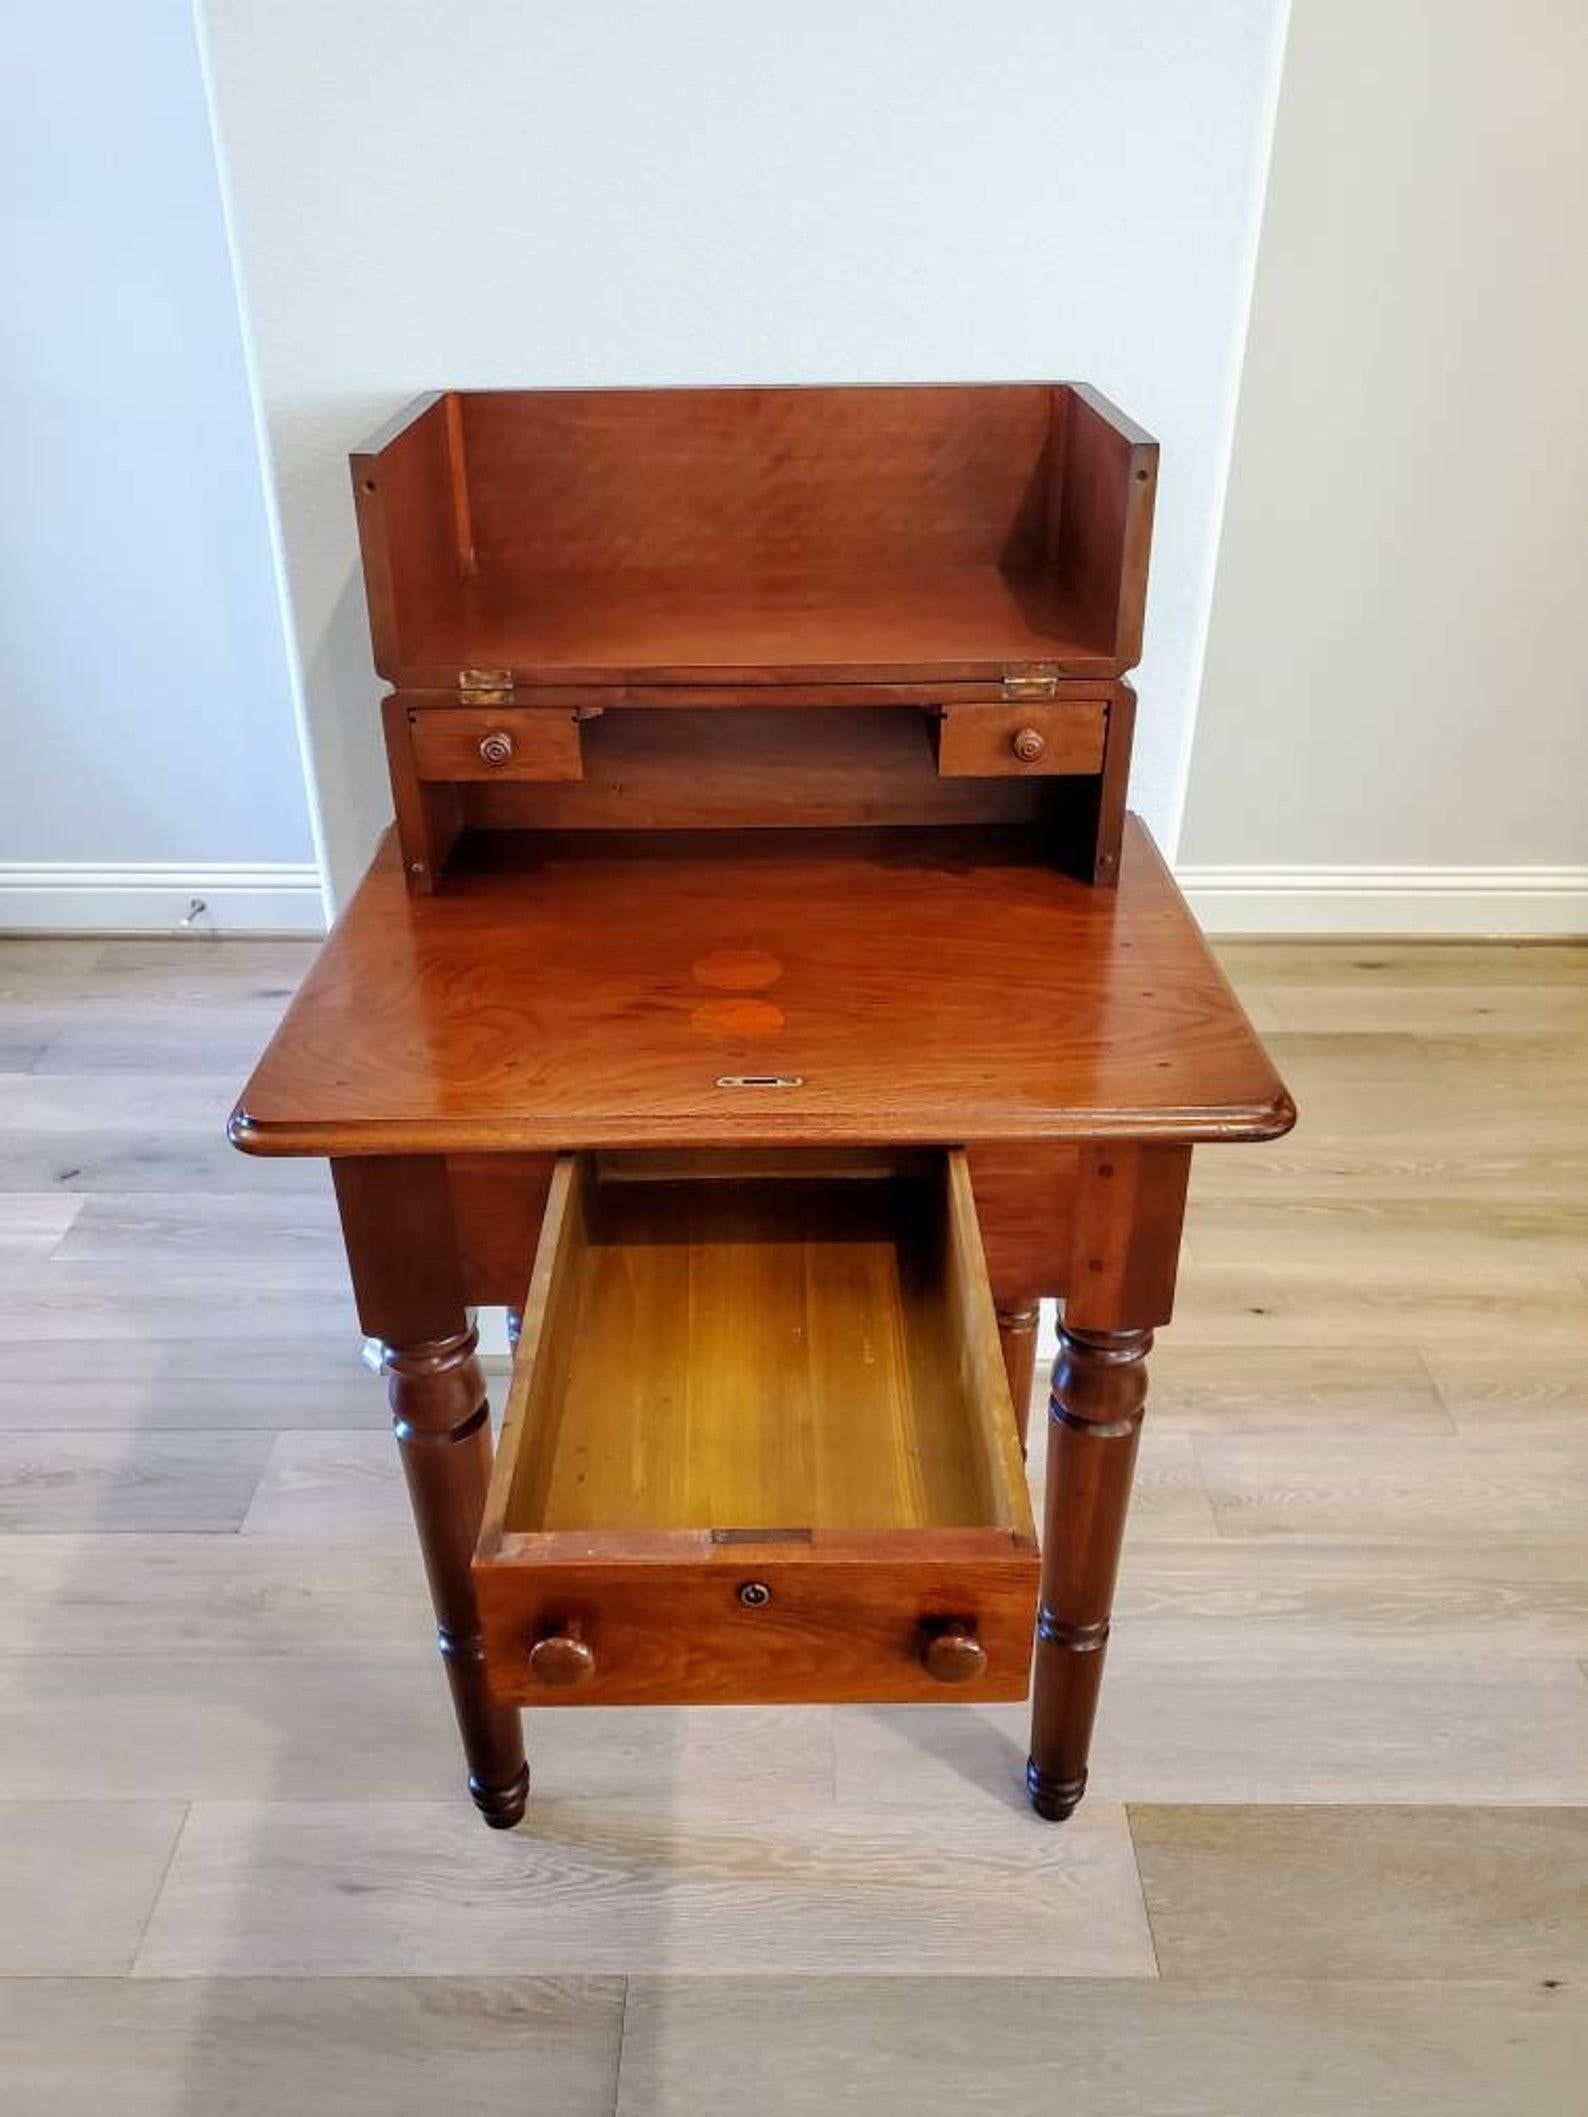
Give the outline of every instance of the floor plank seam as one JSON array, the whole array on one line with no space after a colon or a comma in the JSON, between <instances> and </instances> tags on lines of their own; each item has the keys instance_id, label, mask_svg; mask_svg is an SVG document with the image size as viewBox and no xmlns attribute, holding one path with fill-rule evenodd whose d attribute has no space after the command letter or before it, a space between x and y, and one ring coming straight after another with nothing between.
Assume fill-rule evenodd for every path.
<instances>
[{"instance_id":1,"label":"floor plank seam","mask_svg":"<svg viewBox=\"0 0 1588 2117\"><path fill-rule=\"evenodd\" d=\"M622 1990L616 2050L612 2072L612 2089L608 2117L620 2117L623 2097L623 2070L628 2041L630 2002L634 1980L630 1974L622 1977Z\"/></svg>"},{"instance_id":2,"label":"floor plank seam","mask_svg":"<svg viewBox=\"0 0 1588 2117\"><path fill-rule=\"evenodd\" d=\"M1157 1932L1154 1923L1152 1907L1143 1871L1134 1822L1134 1812L1137 1804L1126 1802L1124 1806L1125 1824L1131 1847L1132 1856L1153 1965L1153 1981L1163 1981L1163 1970Z\"/></svg>"},{"instance_id":3,"label":"floor plank seam","mask_svg":"<svg viewBox=\"0 0 1588 2117\"><path fill-rule=\"evenodd\" d=\"M125 1972L121 1974L129 1980L135 1973L136 1963L145 1943L176 1860L180 1845L192 1814L193 1801L183 1803L182 1813L159 1877L150 1899L148 1910L141 1924L136 1941L130 1953Z\"/></svg>"}]
</instances>

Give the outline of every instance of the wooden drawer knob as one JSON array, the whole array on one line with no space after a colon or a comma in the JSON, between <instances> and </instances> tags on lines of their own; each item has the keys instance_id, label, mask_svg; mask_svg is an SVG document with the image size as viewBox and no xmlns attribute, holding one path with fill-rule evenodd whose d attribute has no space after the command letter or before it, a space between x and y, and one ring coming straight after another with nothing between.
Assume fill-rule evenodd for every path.
<instances>
[{"instance_id":1,"label":"wooden drawer knob","mask_svg":"<svg viewBox=\"0 0 1588 2117\"><path fill-rule=\"evenodd\" d=\"M1034 763L1042 757L1046 748L1046 740L1038 729L1027 727L1016 732L1011 739L1011 747L1016 758L1023 763Z\"/></svg>"},{"instance_id":2,"label":"wooden drawer knob","mask_svg":"<svg viewBox=\"0 0 1588 2117\"><path fill-rule=\"evenodd\" d=\"M480 758L488 766L499 767L510 761L514 751L513 737L506 730L493 730L483 737L478 745Z\"/></svg>"},{"instance_id":3,"label":"wooden drawer knob","mask_svg":"<svg viewBox=\"0 0 1588 2117\"><path fill-rule=\"evenodd\" d=\"M971 1623L957 1621L934 1633L925 1643L921 1658L926 1671L934 1680L948 1684L964 1683L979 1677L987 1667L987 1656Z\"/></svg>"},{"instance_id":4,"label":"wooden drawer knob","mask_svg":"<svg viewBox=\"0 0 1588 2117\"><path fill-rule=\"evenodd\" d=\"M587 1681L594 1673L595 1657L592 1647L583 1639L578 1624L570 1624L562 1632L538 1639L529 1649L528 1658L531 1671L538 1681L550 1687L569 1687Z\"/></svg>"}]
</instances>

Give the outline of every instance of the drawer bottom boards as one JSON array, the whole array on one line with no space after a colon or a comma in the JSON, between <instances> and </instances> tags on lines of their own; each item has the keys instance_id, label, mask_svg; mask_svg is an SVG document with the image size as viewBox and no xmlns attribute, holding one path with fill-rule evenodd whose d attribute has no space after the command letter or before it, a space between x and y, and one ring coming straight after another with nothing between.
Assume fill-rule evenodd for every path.
<instances>
[{"instance_id":1,"label":"drawer bottom boards","mask_svg":"<svg viewBox=\"0 0 1588 2117\"><path fill-rule=\"evenodd\" d=\"M1029 1672L1039 1559L964 1155L951 1150L897 1155L563 1156L553 1176L474 1573L491 1688L502 1702L525 1704L885 1702L1024 1696Z\"/></svg>"}]
</instances>

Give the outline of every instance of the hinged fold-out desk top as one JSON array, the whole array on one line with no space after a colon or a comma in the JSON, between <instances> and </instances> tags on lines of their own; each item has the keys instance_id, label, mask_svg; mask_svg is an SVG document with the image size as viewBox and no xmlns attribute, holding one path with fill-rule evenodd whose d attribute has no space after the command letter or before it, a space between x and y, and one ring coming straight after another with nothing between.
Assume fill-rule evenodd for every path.
<instances>
[{"instance_id":1,"label":"hinged fold-out desk top","mask_svg":"<svg viewBox=\"0 0 1588 2117\"><path fill-rule=\"evenodd\" d=\"M1144 828L1130 819L1117 892L1065 877L1015 832L924 830L547 835L464 873L442 898L410 896L390 838L335 928L242 1097L231 1125L236 1144L262 1154L426 1153L547 1148L1134 1139L1189 1142L1276 1137L1293 1122L1291 1103Z\"/></svg>"}]
</instances>

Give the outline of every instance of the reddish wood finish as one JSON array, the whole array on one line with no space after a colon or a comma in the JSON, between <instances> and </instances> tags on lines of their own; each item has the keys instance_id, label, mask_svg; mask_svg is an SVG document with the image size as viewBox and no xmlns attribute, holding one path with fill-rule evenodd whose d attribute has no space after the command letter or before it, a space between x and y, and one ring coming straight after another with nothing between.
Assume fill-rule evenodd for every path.
<instances>
[{"instance_id":1,"label":"reddish wood finish","mask_svg":"<svg viewBox=\"0 0 1588 2117\"><path fill-rule=\"evenodd\" d=\"M1062 470L1056 464L1051 486L1053 513L1048 546L1062 576L1077 583L1082 606L1105 617L1120 673L1134 666L1141 654L1149 556L1155 500L1158 450L1156 442L1095 390L1084 384L1070 385L1064 410Z\"/></svg>"},{"instance_id":2,"label":"reddish wood finish","mask_svg":"<svg viewBox=\"0 0 1588 2117\"><path fill-rule=\"evenodd\" d=\"M394 1158L332 1164L361 1327L382 1344L393 1419L437 1620L438 1638L469 1767L469 1789L487 1824L506 1829L523 1816L529 1776L518 1717L492 1702L486 1686L484 1653L470 1567L492 1465L489 1410L465 1308L463 1277L450 1228L445 1167L437 1159Z\"/></svg>"},{"instance_id":3,"label":"reddish wood finish","mask_svg":"<svg viewBox=\"0 0 1588 2117\"><path fill-rule=\"evenodd\" d=\"M921 1651L922 1664L935 1682L955 1686L979 1681L986 1672L988 1657L976 1626L968 1621L955 1619L929 1635Z\"/></svg>"},{"instance_id":4,"label":"reddish wood finish","mask_svg":"<svg viewBox=\"0 0 1588 2117\"><path fill-rule=\"evenodd\" d=\"M416 768L421 780L449 782L494 781L577 781L582 774L579 728L573 710L454 706L446 708L410 709L407 716Z\"/></svg>"},{"instance_id":5,"label":"reddish wood finish","mask_svg":"<svg viewBox=\"0 0 1588 2117\"><path fill-rule=\"evenodd\" d=\"M1039 1564L967 1173L956 1153L563 1157L554 1176L475 1565L489 1680L497 1697L524 1704L910 1702L954 1682L991 1701L1025 1695ZM636 1380L631 1336L644 1342L645 1372Z\"/></svg>"},{"instance_id":6,"label":"reddish wood finish","mask_svg":"<svg viewBox=\"0 0 1588 2117\"><path fill-rule=\"evenodd\" d=\"M1064 1820L1082 1798L1146 1387L1144 1360L1152 1338L1151 1331L1083 1332L1061 1327L1051 1400L1042 1598L1038 1619L1038 1658L1027 1782L1032 1805L1047 1820Z\"/></svg>"},{"instance_id":7,"label":"reddish wood finish","mask_svg":"<svg viewBox=\"0 0 1588 2117\"><path fill-rule=\"evenodd\" d=\"M405 692L455 688L460 668L506 670L526 697L541 683L566 687L712 685L747 691L764 684L883 683L932 687L1000 683L1006 671L1038 668L1059 678L1110 679L1121 670L1103 619L1094 619L1063 580L1044 573L1013 577L990 563L896 573L705 577L663 571L622 576L499 576L465 579L440 614L419 632L414 662L401 676Z\"/></svg>"},{"instance_id":8,"label":"reddish wood finish","mask_svg":"<svg viewBox=\"0 0 1588 2117\"><path fill-rule=\"evenodd\" d=\"M519 1308L524 1294L526 1262L534 1256L539 1238L553 1165L551 1155L483 1154L449 1155L445 1162L452 1225L469 1305Z\"/></svg>"},{"instance_id":9,"label":"reddish wood finish","mask_svg":"<svg viewBox=\"0 0 1588 2117\"><path fill-rule=\"evenodd\" d=\"M990 1279L999 1308L1017 1310L1066 1287L1069 1268L1073 1195L1081 1152L1074 1144L1016 1140L971 1144L968 1155Z\"/></svg>"},{"instance_id":10,"label":"reddish wood finish","mask_svg":"<svg viewBox=\"0 0 1588 2117\"><path fill-rule=\"evenodd\" d=\"M883 707L836 707L817 714L744 708L731 712L701 707L660 711L626 707L608 711L581 729L584 777L578 785L472 784L462 794L466 822L482 830L653 831L1039 822L1052 788L940 777L925 716Z\"/></svg>"},{"instance_id":11,"label":"reddish wood finish","mask_svg":"<svg viewBox=\"0 0 1588 2117\"><path fill-rule=\"evenodd\" d=\"M496 1565L478 1573L478 1590L494 1696L523 1706L878 1702L921 1703L940 1699L946 1678L924 1656L932 1633L923 1618L971 1613L984 1659L965 1681L964 1695L986 1702L1024 1698L1030 1671L1033 1553L1004 1541L1000 1553L968 1533L957 1558L947 1531L936 1538L945 1555L928 1559L918 1538L891 1558L882 1536L827 1541L809 1548L742 1542L722 1547L700 1531L694 1555L682 1563L638 1560L632 1546L621 1564L608 1552L591 1559L540 1557L518 1570ZM572 1621L585 1626L594 1661L588 1679L551 1694L531 1655L538 1636L563 1634ZM748 1581L768 1587L765 1607L746 1606L739 1592Z\"/></svg>"},{"instance_id":12,"label":"reddish wood finish","mask_svg":"<svg viewBox=\"0 0 1588 2117\"><path fill-rule=\"evenodd\" d=\"M427 399L351 459L376 667L396 684L403 717L387 717L395 795L410 888L435 890L460 820L465 829L730 827L810 823L786 760L733 749L727 786L715 735L685 722L667 735L676 782L609 770L601 798L521 805L499 799L500 782L579 778L577 735L523 760L481 770L478 710L831 705L944 709L943 773L1083 780L1044 812L1055 858L1086 879L1111 884L1122 784L1107 777L1102 722L1111 688L1139 655L1157 449L1105 401L1079 385L1016 385L458 393ZM459 812L414 795L415 783L498 784ZM1030 705L1016 726L960 713L976 702ZM850 806L829 822L931 820ZM658 816L658 796L671 793L687 815ZM397 755L405 725L418 760ZM811 725L782 746L821 739Z\"/></svg>"},{"instance_id":13,"label":"reddish wood finish","mask_svg":"<svg viewBox=\"0 0 1588 2117\"><path fill-rule=\"evenodd\" d=\"M1030 1408L1035 1374L1035 1360L1040 1314L1038 1301L1009 1305L999 1302L996 1313L1017 1431L1023 1452L1027 1444Z\"/></svg>"},{"instance_id":14,"label":"reddish wood finish","mask_svg":"<svg viewBox=\"0 0 1588 2117\"><path fill-rule=\"evenodd\" d=\"M1100 773L1103 764L1107 706L1101 699L1071 703L950 705L944 709L938 741L938 769L944 777L1041 777Z\"/></svg>"},{"instance_id":15,"label":"reddish wood finish","mask_svg":"<svg viewBox=\"0 0 1588 2117\"><path fill-rule=\"evenodd\" d=\"M1157 449L1131 422L1082 385L1004 385L458 393L423 400L352 457L379 671L407 689L450 688L460 666L510 668L520 681L770 680L916 673L931 680L1000 678L1009 663L1041 661L1064 675L1117 675L1137 660Z\"/></svg>"},{"instance_id":16,"label":"reddish wood finish","mask_svg":"<svg viewBox=\"0 0 1588 2117\"><path fill-rule=\"evenodd\" d=\"M1069 1816L1083 1793L1146 1388L1145 1358L1156 1325L1169 1321L1190 1157L1183 1146L1091 1147L1082 1154L1077 1186L1072 1262L1050 1401L1042 1581L1028 1787L1036 1811L1051 1821Z\"/></svg>"},{"instance_id":17,"label":"reddish wood finish","mask_svg":"<svg viewBox=\"0 0 1588 2117\"><path fill-rule=\"evenodd\" d=\"M1086 877L1102 886L1116 885L1121 868L1126 817L1126 801L1136 713L1136 693L1127 681L1114 685L1110 705L1102 773L1094 788L1076 782L1065 792L1080 804L1092 804L1084 827L1069 833L1070 842L1078 848L1091 847L1092 865Z\"/></svg>"},{"instance_id":18,"label":"reddish wood finish","mask_svg":"<svg viewBox=\"0 0 1588 2117\"><path fill-rule=\"evenodd\" d=\"M417 894L433 894L446 867L462 826L461 786L427 782L421 779L404 700L394 693L382 701L383 731L392 785L398 847L408 889Z\"/></svg>"},{"instance_id":19,"label":"reddish wood finish","mask_svg":"<svg viewBox=\"0 0 1588 2117\"><path fill-rule=\"evenodd\" d=\"M674 849L663 858L593 839L585 854L465 879L453 896L426 903L404 895L387 856L340 923L244 1098L233 1133L250 1150L332 1153L363 1324L390 1345L394 1404L477 1796L493 1821L511 1820L524 1795L516 1721L486 1696L467 1564L490 1453L463 1307L467 1301L518 1302L557 1146L811 1145L847 1139L851 1156L901 1136L969 1138L971 1178L1010 1381L1023 1397L1039 1294L1066 1297L1066 1337L1056 1373L1031 1771L1033 1799L1049 1815L1073 1806L1084 1772L1152 1329L1168 1316L1191 1141L1274 1135L1290 1122L1290 1104L1140 828L1130 830L1120 892L1094 892L1017 853L951 833L928 834L905 861L873 842L820 835ZM776 1004L840 1070L836 1091L779 1116L778 1090L751 1115L689 1088L680 1054L721 1064L708 1035L670 1036L671 1008ZM898 1672L899 1696L922 1695L920 1605L813 1601L809 1567L778 1604L791 1660L779 1695L830 1696L874 1680L878 1655ZM975 1617L979 1644L1002 1669L1014 1648L994 1610L971 1597L986 1550L945 1554L934 1603L944 1626ZM519 1583L506 1614L526 1696L545 1694L523 1650L525 1620L567 1638L582 1558L570 1547L556 1607L528 1612ZM716 1580L740 1586L748 1553L732 1549L679 1577L679 1614L718 1624ZM735 1603L728 1625L748 1659L721 1661L716 1696L742 1695L757 1683L756 1610ZM603 1605L606 1643L641 1644L648 1592L637 1584L632 1604ZM564 1695L593 1702L601 1695L601 1641L589 1637L595 1668ZM755 1551L755 1578L790 1555L766 1545ZM886 1565L872 1537L865 1564Z\"/></svg>"},{"instance_id":20,"label":"reddish wood finish","mask_svg":"<svg viewBox=\"0 0 1588 2117\"><path fill-rule=\"evenodd\" d=\"M1018 1314L1034 1306L1039 1295L1062 1292L1069 1280L1072 1199L1079 1151L1070 1145L1035 1142L978 1143L967 1150L990 1282L1000 1313ZM470 1304L516 1307L523 1298L525 1265L537 1245L552 1167L549 1154L479 1153L446 1157L453 1226Z\"/></svg>"},{"instance_id":21,"label":"reddish wood finish","mask_svg":"<svg viewBox=\"0 0 1588 2117\"><path fill-rule=\"evenodd\" d=\"M453 447L455 421L445 396L432 392L395 419L351 461L375 668L383 675L394 675L416 649L421 632L449 605L468 566L457 545ZM447 685L455 684L455 672L448 672Z\"/></svg>"},{"instance_id":22,"label":"reddish wood finish","mask_svg":"<svg viewBox=\"0 0 1588 2117\"><path fill-rule=\"evenodd\" d=\"M1154 1328L1168 1319L1192 1144L1280 1135L1294 1110L1143 829L1124 816L1156 474L1155 444L1081 385L455 394L426 399L353 460L375 664L397 687L383 707L398 827L332 934L232 1116L232 1139L248 1152L331 1156L362 1326L378 1338L475 1799L492 1825L518 1820L528 1785L516 1704L1010 1696L1025 1682L1035 1558L1006 1380L1024 1432L1041 1297L1065 1302L1053 1387L1028 1790L1041 1815L1063 1817L1082 1795ZM468 1305L523 1307L523 1339L496 1476ZM870 1180L916 1184L926 1163L947 1178L946 1238L861 1234L854 1199ZM691 1172L708 1185L839 1187L818 1225L797 1200L657 1207ZM604 1250L583 1276L552 1269L581 1243ZM664 1378L651 1400L635 1394L634 1359ZM800 1495L804 1520L785 1523L767 1496ZM762 1277L741 1278L746 1213ZM643 1295L646 1330L611 1322ZM925 1227L919 1199L886 1226Z\"/></svg>"},{"instance_id":23,"label":"reddish wood finish","mask_svg":"<svg viewBox=\"0 0 1588 2117\"><path fill-rule=\"evenodd\" d=\"M231 1128L237 1145L263 1153L454 1153L677 1144L1272 1138L1293 1122L1291 1103L1143 830L1132 827L1118 895L1072 882L1012 838L932 833L842 837L813 832L560 844L539 863L466 877L445 897L409 899L389 847L337 925L239 1103ZM766 983L753 991L725 991L710 982L723 951L764 964ZM799 1075L798 1089L719 1089L721 1076Z\"/></svg>"}]
</instances>

